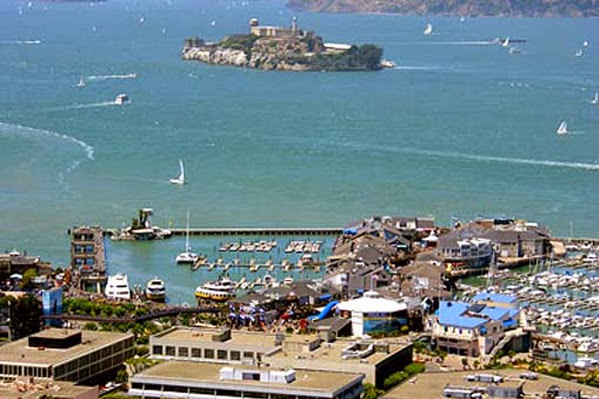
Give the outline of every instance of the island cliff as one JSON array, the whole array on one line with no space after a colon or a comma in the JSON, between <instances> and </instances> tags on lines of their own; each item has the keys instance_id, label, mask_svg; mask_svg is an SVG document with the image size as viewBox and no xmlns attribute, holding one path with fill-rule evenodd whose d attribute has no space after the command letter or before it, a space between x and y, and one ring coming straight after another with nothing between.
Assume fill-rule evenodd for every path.
<instances>
[{"instance_id":1,"label":"island cliff","mask_svg":"<svg viewBox=\"0 0 599 399\"><path fill-rule=\"evenodd\" d=\"M297 28L297 22L295 18L291 27L282 27L260 26L255 18L250 21L250 34L240 34L229 36L217 43L207 43L198 38L189 38L185 40L182 56L183 60L195 60L211 64L226 65L267 70L300 71L369 71L381 69L382 65L381 61L383 50L373 45L368 44L360 46L324 43L323 39L312 32L305 32Z\"/></svg>"},{"instance_id":2,"label":"island cliff","mask_svg":"<svg viewBox=\"0 0 599 399\"><path fill-rule=\"evenodd\" d=\"M351 12L374 13L390 13L422 15L487 16L523 17L586 17L599 16L599 7L596 0L481 0L448 1L444 0L288 0L288 6L293 9L300 10L307 10L315 12Z\"/></svg>"}]
</instances>

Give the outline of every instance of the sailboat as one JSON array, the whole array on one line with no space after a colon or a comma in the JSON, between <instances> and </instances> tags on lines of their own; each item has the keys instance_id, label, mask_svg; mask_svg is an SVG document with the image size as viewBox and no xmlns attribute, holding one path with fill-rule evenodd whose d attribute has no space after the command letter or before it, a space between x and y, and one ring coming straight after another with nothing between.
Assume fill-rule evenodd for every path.
<instances>
[{"instance_id":1,"label":"sailboat","mask_svg":"<svg viewBox=\"0 0 599 399\"><path fill-rule=\"evenodd\" d=\"M509 37L508 37L502 42L502 46L505 47L509 47L510 42L509 41Z\"/></svg>"},{"instance_id":2,"label":"sailboat","mask_svg":"<svg viewBox=\"0 0 599 399\"><path fill-rule=\"evenodd\" d=\"M178 177L170 179L169 181L171 184L184 185L185 183L185 174L183 162L180 158L179 162L179 166L180 172L178 176Z\"/></svg>"},{"instance_id":3,"label":"sailboat","mask_svg":"<svg viewBox=\"0 0 599 399\"><path fill-rule=\"evenodd\" d=\"M85 87L86 84L84 79L83 76L81 76L79 81L76 85L76 87L80 88Z\"/></svg>"},{"instance_id":4,"label":"sailboat","mask_svg":"<svg viewBox=\"0 0 599 399\"><path fill-rule=\"evenodd\" d=\"M427 23L423 33L424 35L428 35L432 34L433 30L433 28L431 24L429 23Z\"/></svg>"},{"instance_id":5,"label":"sailboat","mask_svg":"<svg viewBox=\"0 0 599 399\"><path fill-rule=\"evenodd\" d=\"M582 49L578 49L575 53L575 56L578 57L582 57L584 55L584 51Z\"/></svg>"},{"instance_id":6,"label":"sailboat","mask_svg":"<svg viewBox=\"0 0 599 399\"><path fill-rule=\"evenodd\" d=\"M593 105L599 104L599 92L595 92L594 98L591 100L591 104L595 104Z\"/></svg>"},{"instance_id":7,"label":"sailboat","mask_svg":"<svg viewBox=\"0 0 599 399\"><path fill-rule=\"evenodd\" d=\"M188 263L195 264L199 258L198 254L191 252L191 248L189 244L190 214L189 209L187 212L186 236L186 239L184 252L180 253L176 258L176 264L184 264Z\"/></svg>"},{"instance_id":8,"label":"sailboat","mask_svg":"<svg viewBox=\"0 0 599 399\"><path fill-rule=\"evenodd\" d=\"M567 125L566 121L561 121L561 122L557 130L557 134L560 135L564 135L568 133Z\"/></svg>"}]
</instances>

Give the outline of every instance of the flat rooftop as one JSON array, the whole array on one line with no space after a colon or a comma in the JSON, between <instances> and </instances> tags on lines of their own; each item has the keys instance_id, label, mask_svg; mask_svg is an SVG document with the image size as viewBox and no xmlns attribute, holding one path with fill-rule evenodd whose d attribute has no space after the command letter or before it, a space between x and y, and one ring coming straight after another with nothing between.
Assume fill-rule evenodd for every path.
<instances>
[{"instance_id":1,"label":"flat rooftop","mask_svg":"<svg viewBox=\"0 0 599 399\"><path fill-rule=\"evenodd\" d=\"M0 346L0 363L6 363L31 364L48 366L58 364L86 353L128 337L132 337L132 334L112 332L82 331L82 343L65 349L40 348L28 346L28 337ZM61 337L65 336L62 329L47 329L35 335L37 336L52 337ZM73 330L66 330L68 334L72 334ZM80 330L74 330L76 333Z\"/></svg>"},{"instance_id":2,"label":"flat rooftop","mask_svg":"<svg viewBox=\"0 0 599 399\"><path fill-rule=\"evenodd\" d=\"M539 394L540 398L551 385L558 385L561 389L577 390L581 390L584 396L595 396L599 395L599 389L576 383L540 374L537 380L520 380L518 376L526 370L483 370L459 372L436 373L425 373L417 375L407 382L402 384L385 395L382 399L411 399L420 397L425 398L442 397L443 389L448 385L452 387L484 387L495 384L481 382L469 383L465 381L465 376L472 374L492 374L504 377L504 382L497 385L508 387L512 386L519 381L524 381L523 392L527 395Z\"/></svg>"},{"instance_id":3,"label":"flat rooftop","mask_svg":"<svg viewBox=\"0 0 599 399\"><path fill-rule=\"evenodd\" d=\"M224 367L231 367L236 369L259 370L263 371L267 370L271 371L283 369L236 365L232 366L225 366L221 364L205 363L199 363L187 361L168 361L150 368L133 377L133 381L143 378L152 378L181 381L193 383L209 383L234 387L245 386L253 386L274 389L290 390L299 389L314 390L326 392L333 392L349 384L362 378L361 374L316 371L296 370L296 379L290 383L278 383L242 380L221 380L219 372Z\"/></svg>"},{"instance_id":4,"label":"flat rooftop","mask_svg":"<svg viewBox=\"0 0 599 399\"><path fill-rule=\"evenodd\" d=\"M47 381L30 384L28 381L18 380L10 382L0 381L0 398L5 398L38 399L41 395L45 394L51 397L74 398L86 393L95 391L97 397L98 387L78 386L68 382L49 382Z\"/></svg>"},{"instance_id":5,"label":"flat rooftop","mask_svg":"<svg viewBox=\"0 0 599 399\"><path fill-rule=\"evenodd\" d=\"M258 333L232 330L230 339L223 341L213 341L212 337L219 334L223 330L206 328L176 328L152 337L154 343L157 341L164 344L171 343L174 345L183 344L193 345L194 342L199 343L207 343L220 344L224 346L237 348L242 347L262 347L267 351L275 348L275 334ZM284 334L284 343L306 343L318 338L318 335L308 335L296 336Z\"/></svg>"}]
</instances>

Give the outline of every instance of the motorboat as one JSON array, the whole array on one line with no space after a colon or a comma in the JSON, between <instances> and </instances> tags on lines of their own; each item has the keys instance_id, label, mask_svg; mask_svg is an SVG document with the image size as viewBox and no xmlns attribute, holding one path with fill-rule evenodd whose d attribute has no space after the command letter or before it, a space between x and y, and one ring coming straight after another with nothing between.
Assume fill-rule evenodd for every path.
<instances>
[{"instance_id":1,"label":"motorboat","mask_svg":"<svg viewBox=\"0 0 599 399\"><path fill-rule=\"evenodd\" d=\"M185 264L189 263L194 264L198 261L199 255L191 251L191 247L189 243L190 217L190 213L191 212L187 211L186 237L184 252L183 252L176 256L176 264Z\"/></svg>"},{"instance_id":2,"label":"motorboat","mask_svg":"<svg viewBox=\"0 0 599 399\"><path fill-rule=\"evenodd\" d=\"M179 158L179 175L175 178L170 179L168 183L179 185L184 185L185 183L185 173L183 161Z\"/></svg>"},{"instance_id":3,"label":"motorboat","mask_svg":"<svg viewBox=\"0 0 599 399\"><path fill-rule=\"evenodd\" d=\"M381 60L381 67L383 68L387 68L392 69L396 67L397 66L395 62L391 60L390 60L385 59Z\"/></svg>"},{"instance_id":4,"label":"motorboat","mask_svg":"<svg viewBox=\"0 0 599 399\"><path fill-rule=\"evenodd\" d=\"M118 94L115 99L114 103L117 105L123 105L129 103L130 103L130 99L128 95L123 93L124 94Z\"/></svg>"},{"instance_id":5,"label":"motorboat","mask_svg":"<svg viewBox=\"0 0 599 399\"><path fill-rule=\"evenodd\" d=\"M146 286L145 294L147 299L155 301L164 302L166 298L166 291L164 281L157 277L155 277L149 281Z\"/></svg>"},{"instance_id":6,"label":"motorboat","mask_svg":"<svg viewBox=\"0 0 599 399\"><path fill-rule=\"evenodd\" d=\"M428 23L427 23L425 28L423 32L424 35L428 35L432 34L433 30L432 24Z\"/></svg>"},{"instance_id":7,"label":"motorboat","mask_svg":"<svg viewBox=\"0 0 599 399\"><path fill-rule=\"evenodd\" d=\"M556 131L558 135L564 135L568 134L567 124L566 121L561 121Z\"/></svg>"},{"instance_id":8,"label":"motorboat","mask_svg":"<svg viewBox=\"0 0 599 399\"><path fill-rule=\"evenodd\" d=\"M108 299L118 300L119 299L124 299L128 300L131 299L131 293L128 282L128 278L126 274L120 273L112 276L108 276L107 283L105 289L105 294Z\"/></svg>"},{"instance_id":9,"label":"motorboat","mask_svg":"<svg viewBox=\"0 0 599 399\"><path fill-rule=\"evenodd\" d=\"M195 295L198 299L219 302L223 302L234 298L236 289L235 285L228 277L224 277L217 281L207 282L197 287L195 291Z\"/></svg>"}]
</instances>

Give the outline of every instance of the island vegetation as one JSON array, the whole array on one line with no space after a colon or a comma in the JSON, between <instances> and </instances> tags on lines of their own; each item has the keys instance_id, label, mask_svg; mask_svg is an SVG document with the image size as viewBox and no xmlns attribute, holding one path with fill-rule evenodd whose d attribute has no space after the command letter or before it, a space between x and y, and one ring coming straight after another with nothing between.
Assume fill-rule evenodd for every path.
<instances>
[{"instance_id":1,"label":"island vegetation","mask_svg":"<svg viewBox=\"0 0 599 399\"><path fill-rule=\"evenodd\" d=\"M561 1L547 0L510 0L506 1L492 0L468 0L462 1L448 0L289 0L288 5L291 9L319 12L350 12L373 13L391 13L421 15L477 16L534 17L588 17L599 16L599 8L596 0L565 0Z\"/></svg>"},{"instance_id":2,"label":"island vegetation","mask_svg":"<svg viewBox=\"0 0 599 399\"><path fill-rule=\"evenodd\" d=\"M316 35L312 32L304 32L295 27L261 27L255 22L249 34L238 34L229 36L217 43L207 43L198 38L189 38L185 40L183 52L183 59L201 61L206 63L269 70L306 71L370 71L382 69L382 62L383 50L375 45L369 44L360 45L328 44L323 41L322 37Z\"/></svg>"}]
</instances>

